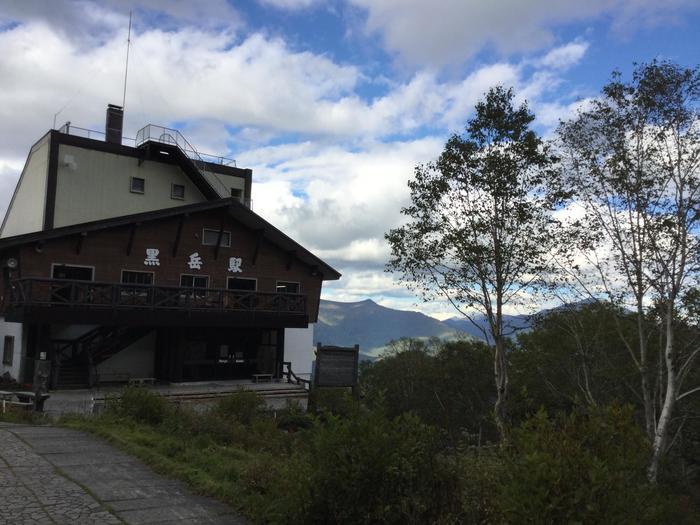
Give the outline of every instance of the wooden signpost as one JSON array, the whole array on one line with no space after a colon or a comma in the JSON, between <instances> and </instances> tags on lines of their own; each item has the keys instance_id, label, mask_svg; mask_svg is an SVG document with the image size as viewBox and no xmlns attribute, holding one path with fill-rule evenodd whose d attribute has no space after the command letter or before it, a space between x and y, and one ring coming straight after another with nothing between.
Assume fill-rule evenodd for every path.
<instances>
[{"instance_id":1,"label":"wooden signpost","mask_svg":"<svg viewBox=\"0 0 700 525\"><path fill-rule=\"evenodd\" d=\"M313 387L352 388L353 397L357 398L358 373L359 357L359 344L352 347L324 346L318 342L316 352L316 358L313 381Z\"/></svg>"}]
</instances>

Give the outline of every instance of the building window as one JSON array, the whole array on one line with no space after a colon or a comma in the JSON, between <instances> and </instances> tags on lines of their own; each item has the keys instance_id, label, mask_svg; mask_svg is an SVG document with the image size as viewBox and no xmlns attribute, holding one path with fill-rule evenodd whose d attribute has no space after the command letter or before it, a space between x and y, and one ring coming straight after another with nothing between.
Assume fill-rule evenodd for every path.
<instances>
[{"instance_id":1,"label":"building window","mask_svg":"<svg viewBox=\"0 0 700 525\"><path fill-rule=\"evenodd\" d=\"M278 293L299 293L300 289L300 283L296 282L277 281L276 290Z\"/></svg>"},{"instance_id":2,"label":"building window","mask_svg":"<svg viewBox=\"0 0 700 525\"><path fill-rule=\"evenodd\" d=\"M94 280L94 267L57 264L52 264L52 278L55 279L90 281Z\"/></svg>"},{"instance_id":3,"label":"building window","mask_svg":"<svg viewBox=\"0 0 700 525\"><path fill-rule=\"evenodd\" d=\"M215 229L208 229L204 228L202 235L202 244L209 246L216 246L219 236L220 231ZM219 246L224 247L231 247L231 232L227 231L223 231L221 237L221 241Z\"/></svg>"},{"instance_id":4,"label":"building window","mask_svg":"<svg viewBox=\"0 0 700 525\"><path fill-rule=\"evenodd\" d=\"M130 177L130 192L135 193L143 194L145 191L145 179L137 177Z\"/></svg>"},{"instance_id":5,"label":"building window","mask_svg":"<svg viewBox=\"0 0 700 525\"><path fill-rule=\"evenodd\" d=\"M231 197L236 198L239 202L243 202L243 190L236 188L231 188Z\"/></svg>"},{"instance_id":6,"label":"building window","mask_svg":"<svg viewBox=\"0 0 700 525\"><path fill-rule=\"evenodd\" d=\"M208 276L203 276L183 274L180 279L180 287L197 288L208 288L209 278Z\"/></svg>"},{"instance_id":7,"label":"building window","mask_svg":"<svg viewBox=\"0 0 700 525\"><path fill-rule=\"evenodd\" d=\"M154 280L154 276L153 272L134 271L122 270L121 277L121 283L124 284L152 285Z\"/></svg>"},{"instance_id":8,"label":"building window","mask_svg":"<svg viewBox=\"0 0 700 525\"><path fill-rule=\"evenodd\" d=\"M229 277L227 280L227 287L229 290L252 291L256 291L257 287L257 279L249 278Z\"/></svg>"},{"instance_id":9,"label":"building window","mask_svg":"<svg viewBox=\"0 0 700 525\"><path fill-rule=\"evenodd\" d=\"M171 187L171 198L174 199L180 200L184 200L185 196L185 186L180 184L172 184Z\"/></svg>"},{"instance_id":10,"label":"building window","mask_svg":"<svg viewBox=\"0 0 700 525\"><path fill-rule=\"evenodd\" d=\"M13 362L14 346L14 336L4 336L3 360L3 364L6 365L11 366Z\"/></svg>"}]
</instances>

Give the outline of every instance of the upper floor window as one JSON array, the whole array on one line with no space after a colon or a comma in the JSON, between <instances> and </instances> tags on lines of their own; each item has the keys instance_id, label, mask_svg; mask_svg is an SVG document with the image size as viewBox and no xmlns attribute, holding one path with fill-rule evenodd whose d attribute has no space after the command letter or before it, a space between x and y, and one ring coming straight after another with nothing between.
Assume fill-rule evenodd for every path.
<instances>
[{"instance_id":1,"label":"upper floor window","mask_svg":"<svg viewBox=\"0 0 700 525\"><path fill-rule=\"evenodd\" d=\"M202 244L210 246L216 246L219 239L220 230L203 228L202 237ZM218 246L225 247L231 247L231 232L227 231L223 231L221 237L221 241Z\"/></svg>"},{"instance_id":2,"label":"upper floor window","mask_svg":"<svg viewBox=\"0 0 700 525\"><path fill-rule=\"evenodd\" d=\"M174 184L174 182L171 186L171 198L174 199L180 200L184 200L185 196L185 186L180 184Z\"/></svg>"},{"instance_id":3,"label":"upper floor window","mask_svg":"<svg viewBox=\"0 0 700 525\"><path fill-rule=\"evenodd\" d=\"M182 274L180 278L180 287L197 288L208 288L209 278L208 276L203 276L186 274Z\"/></svg>"},{"instance_id":4,"label":"upper floor window","mask_svg":"<svg viewBox=\"0 0 700 525\"><path fill-rule=\"evenodd\" d=\"M300 289L300 282L277 281L276 288L277 293L299 293Z\"/></svg>"},{"instance_id":5,"label":"upper floor window","mask_svg":"<svg viewBox=\"0 0 700 525\"><path fill-rule=\"evenodd\" d=\"M256 291L257 287L257 279L249 278L229 277L227 280L227 288L231 290L250 291Z\"/></svg>"},{"instance_id":6,"label":"upper floor window","mask_svg":"<svg viewBox=\"0 0 700 525\"><path fill-rule=\"evenodd\" d=\"M3 360L3 364L11 366L13 362L14 346L14 336L4 336Z\"/></svg>"},{"instance_id":7,"label":"upper floor window","mask_svg":"<svg viewBox=\"0 0 700 525\"><path fill-rule=\"evenodd\" d=\"M241 202L243 202L243 190L241 189L235 188L231 188L231 197L235 198Z\"/></svg>"},{"instance_id":8,"label":"upper floor window","mask_svg":"<svg viewBox=\"0 0 700 525\"><path fill-rule=\"evenodd\" d=\"M145 191L145 179L137 177L130 177L130 192L135 193L143 194Z\"/></svg>"}]
</instances>

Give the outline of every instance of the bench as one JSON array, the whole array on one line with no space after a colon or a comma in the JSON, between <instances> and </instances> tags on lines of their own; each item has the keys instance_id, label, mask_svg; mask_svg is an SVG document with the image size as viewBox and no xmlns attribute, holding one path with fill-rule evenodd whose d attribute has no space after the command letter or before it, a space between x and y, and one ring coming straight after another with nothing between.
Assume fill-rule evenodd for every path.
<instances>
[{"instance_id":1,"label":"bench","mask_svg":"<svg viewBox=\"0 0 700 525\"><path fill-rule=\"evenodd\" d=\"M142 378L129 378L128 382L129 386L135 386L154 385L156 381L156 379L152 377L144 377Z\"/></svg>"},{"instance_id":2,"label":"bench","mask_svg":"<svg viewBox=\"0 0 700 525\"><path fill-rule=\"evenodd\" d=\"M271 382L272 380L272 374L254 374L253 373L252 378L253 383L263 382Z\"/></svg>"}]
</instances>

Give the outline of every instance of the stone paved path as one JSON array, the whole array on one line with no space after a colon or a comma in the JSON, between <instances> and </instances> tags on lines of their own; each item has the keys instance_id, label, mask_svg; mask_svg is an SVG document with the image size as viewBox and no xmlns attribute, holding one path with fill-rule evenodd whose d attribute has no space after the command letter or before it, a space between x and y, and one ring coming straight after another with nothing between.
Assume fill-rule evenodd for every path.
<instances>
[{"instance_id":1,"label":"stone paved path","mask_svg":"<svg viewBox=\"0 0 700 525\"><path fill-rule=\"evenodd\" d=\"M183 483L159 476L137 459L117 450L99 439L79 431L55 427L20 425L0 423L0 524L14 525L35 524L105 525L118 524L223 524L240 525L246 522L229 507L214 500L192 494Z\"/></svg>"}]
</instances>

